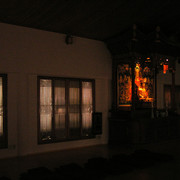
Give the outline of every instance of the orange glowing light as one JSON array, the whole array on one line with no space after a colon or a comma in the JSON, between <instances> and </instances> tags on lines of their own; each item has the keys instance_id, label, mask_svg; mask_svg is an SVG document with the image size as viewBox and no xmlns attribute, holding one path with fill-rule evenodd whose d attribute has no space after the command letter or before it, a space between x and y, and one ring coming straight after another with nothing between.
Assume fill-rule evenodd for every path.
<instances>
[{"instance_id":1,"label":"orange glowing light","mask_svg":"<svg viewBox=\"0 0 180 180\"><path fill-rule=\"evenodd\" d=\"M125 107L131 107L133 105L129 104L122 104L124 105L120 105L118 106Z\"/></svg>"},{"instance_id":2,"label":"orange glowing light","mask_svg":"<svg viewBox=\"0 0 180 180\"><path fill-rule=\"evenodd\" d=\"M131 106L132 98L132 85L131 70L131 66L130 68L129 64L122 64L124 65L119 65L118 68L117 74L118 76L118 80L117 89L118 95L117 93L118 97L118 106Z\"/></svg>"},{"instance_id":3,"label":"orange glowing light","mask_svg":"<svg viewBox=\"0 0 180 180\"><path fill-rule=\"evenodd\" d=\"M163 73L166 74L167 69L168 71L168 66L169 65L165 64L163 66Z\"/></svg>"},{"instance_id":4,"label":"orange glowing light","mask_svg":"<svg viewBox=\"0 0 180 180\"><path fill-rule=\"evenodd\" d=\"M135 83L137 87L137 94L140 100L142 100L146 102L153 102L153 98L150 97L148 91L146 87L146 84L150 81L147 78L142 76L142 73L140 63L136 63L135 70Z\"/></svg>"}]
</instances>

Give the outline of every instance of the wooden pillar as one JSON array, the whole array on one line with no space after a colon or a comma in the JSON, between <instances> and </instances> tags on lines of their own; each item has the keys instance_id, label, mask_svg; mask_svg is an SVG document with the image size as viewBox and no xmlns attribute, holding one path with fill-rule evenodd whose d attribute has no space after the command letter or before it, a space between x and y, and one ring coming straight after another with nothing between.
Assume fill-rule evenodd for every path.
<instances>
[{"instance_id":1,"label":"wooden pillar","mask_svg":"<svg viewBox=\"0 0 180 180\"><path fill-rule=\"evenodd\" d=\"M117 68L116 61L113 57L112 68L112 111L116 111L117 107L117 98L116 100L117 96Z\"/></svg>"},{"instance_id":2,"label":"wooden pillar","mask_svg":"<svg viewBox=\"0 0 180 180\"><path fill-rule=\"evenodd\" d=\"M135 106L135 71L134 73L135 66L135 62L134 58L133 58L131 66L132 68L132 105L131 112L132 118L134 116Z\"/></svg>"},{"instance_id":3,"label":"wooden pillar","mask_svg":"<svg viewBox=\"0 0 180 180\"><path fill-rule=\"evenodd\" d=\"M152 62L153 66L152 70L153 72L153 99L154 97L153 102L153 107L152 107L153 109L154 117L156 117L157 105L157 97L158 99L157 94L157 81L158 67L158 63L159 63L158 59L158 55L156 52L153 56Z\"/></svg>"},{"instance_id":4,"label":"wooden pillar","mask_svg":"<svg viewBox=\"0 0 180 180\"><path fill-rule=\"evenodd\" d=\"M154 113L156 113L157 110L157 68L155 68L153 69L153 78L154 78L154 102L153 102ZM155 115L155 114L154 115Z\"/></svg>"},{"instance_id":5,"label":"wooden pillar","mask_svg":"<svg viewBox=\"0 0 180 180\"><path fill-rule=\"evenodd\" d=\"M171 99L172 101L171 100L172 111L175 111L176 110L175 97L175 67L173 67L172 72L172 80L171 93Z\"/></svg>"}]
</instances>

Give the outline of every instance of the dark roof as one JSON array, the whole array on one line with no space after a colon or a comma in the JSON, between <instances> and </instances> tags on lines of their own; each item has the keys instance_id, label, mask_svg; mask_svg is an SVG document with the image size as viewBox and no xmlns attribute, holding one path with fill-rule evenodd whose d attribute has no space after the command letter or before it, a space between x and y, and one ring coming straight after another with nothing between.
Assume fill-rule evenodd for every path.
<instances>
[{"instance_id":1,"label":"dark roof","mask_svg":"<svg viewBox=\"0 0 180 180\"><path fill-rule=\"evenodd\" d=\"M157 1L149 0L0 0L0 22L34 28L44 30L60 33L70 34L74 36L86 37L87 38L101 40L103 41L122 33L131 28L133 24L137 24L138 28L144 33L149 33L155 30L155 26L159 25L168 38L172 39L177 42L180 42L180 1L166 0L155 0Z\"/></svg>"}]
</instances>

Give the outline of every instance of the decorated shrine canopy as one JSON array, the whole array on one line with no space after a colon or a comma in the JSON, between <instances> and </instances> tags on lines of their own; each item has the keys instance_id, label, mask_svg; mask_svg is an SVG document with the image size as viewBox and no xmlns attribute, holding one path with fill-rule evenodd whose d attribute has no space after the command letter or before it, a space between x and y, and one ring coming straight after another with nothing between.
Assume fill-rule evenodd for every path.
<instances>
[{"instance_id":1,"label":"decorated shrine canopy","mask_svg":"<svg viewBox=\"0 0 180 180\"><path fill-rule=\"evenodd\" d=\"M137 29L135 25L134 24L133 28L117 36L111 38L107 40L106 41L107 46L113 56L124 54L139 53L142 55L149 56L152 54L162 54L168 56L179 57L180 55L180 45L174 41L170 40L160 29L161 28L157 27L156 30L148 34L146 34Z\"/></svg>"}]
</instances>

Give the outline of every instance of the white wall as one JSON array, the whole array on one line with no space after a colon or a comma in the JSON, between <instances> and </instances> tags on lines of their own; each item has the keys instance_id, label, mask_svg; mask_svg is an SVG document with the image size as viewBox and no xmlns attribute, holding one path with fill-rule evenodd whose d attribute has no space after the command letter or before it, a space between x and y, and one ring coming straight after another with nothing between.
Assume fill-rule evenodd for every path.
<instances>
[{"instance_id":1,"label":"white wall","mask_svg":"<svg viewBox=\"0 0 180 180\"><path fill-rule=\"evenodd\" d=\"M65 35L61 34L44 31L28 28L11 25L0 23L0 73L4 73L8 75L8 142L9 146L8 149L0 149L0 158L25 155L30 154L65 149L107 143L108 131L108 111L110 107L111 73L111 57L104 43L103 42L77 37L73 37L73 45L65 45ZM95 79L96 83L96 111L99 111L103 113L103 135L94 139L68 142L42 145L37 144L37 75L67 77L88 78Z\"/></svg>"},{"instance_id":2,"label":"white wall","mask_svg":"<svg viewBox=\"0 0 180 180\"><path fill-rule=\"evenodd\" d=\"M180 85L180 62L179 64L177 59L176 63L176 67L175 76L175 85Z\"/></svg>"}]
</instances>

